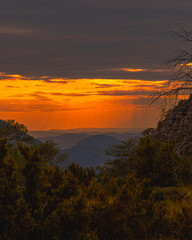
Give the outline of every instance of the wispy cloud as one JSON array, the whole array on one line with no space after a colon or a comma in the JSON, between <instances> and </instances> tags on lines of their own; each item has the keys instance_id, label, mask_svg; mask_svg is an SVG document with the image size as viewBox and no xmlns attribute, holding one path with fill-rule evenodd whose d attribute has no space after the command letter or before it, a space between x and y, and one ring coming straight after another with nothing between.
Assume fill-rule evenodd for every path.
<instances>
[{"instance_id":1,"label":"wispy cloud","mask_svg":"<svg viewBox=\"0 0 192 240\"><path fill-rule=\"evenodd\" d=\"M41 99L48 100L50 100L50 98L44 96L60 96L77 97L82 97L91 95L95 95L91 92L81 93L71 92L67 93L63 92L51 92L45 91L47 92L35 91L37 92L28 93L16 94L9 97L23 98L30 97Z\"/></svg>"},{"instance_id":2,"label":"wispy cloud","mask_svg":"<svg viewBox=\"0 0 192 240\"><path fill-rule=\"evenodd\" d=\"M48 83L56 83L67 84L68 82L72 82L73 81L74 83L75 80L68 79L66 78L55 78L48 76L42 76L44 77L40 77L40 79Z\"/></svg>"},{"instance_id":3,"label":"wispy cloud","mask_svg":"<svg viewBox=\"0 0 192 240\"><path fill-rule=\"evenodd\" d=\"M8 85L5 87L10 88L20 88L18 86L14 86Z\"/></svg>"},{"instance_id":4,"label":"wispy cloud","mask_svg":"<svg viewBox=\"0 0 192 240\"><path fill-rule=\"evenodd\" d=\"M95 88L105 88L118 87L123 85L120 84L108 84L100 83L102 84L97 83L93 83L91 84L95 86Z\"/></svg>"},{"instance_id":5,"label":"wispy cloud","mask_svg":"<svg viewBox=\"0 0 192 240\"><path fill-rule=\"evenodd\" d=\"M45 101L41 99L39 99L39 102L35 100L24 100L26 101L21 100L17 100L17 102L16 103L15 99L3 100L1 98L0 103L0 112L47 112L66 111L70 111L79 110L82 108L76 108L68 106L68 104L60 104L51 100L52 101Z\"/></svg>"},{"instance_id":6,"label":"wispy cloud","mask_svg":"<svg viewBox=\"0 0 192 240\"><path fill-rule=\"evenodd\" d=\"M126 68L122 68L118 70L120 70L130 72L140 72L147 71L147 69L140 69Z\"/></svg>"},{"instance_id":7,"label":"wispy cloud","mask_svg":"<svg viewBox=\"0 0 192 240\"><path fill-rule=\"evenodd\" d=\"M0 25L0 34L4 34L19 35L26 35L33 34L37 33L37 30L33 29L27 28L16 26L10 25L12 26L8 25Z\"/></svg>"},{"instance_id":8,"label":"wispy cloud","mask_svg":"<svg viewBox=\"0 0 192 240\"><path fill-rule=\"evenodd\" d=\"M74 82L76 81L74 80L73 80L65 78L56 78L49 76L41 76L37 77L29 76L31 77L24 76L17 74L8 74L4 72L0 72L0 80L25 80L29 81L27 80L36 81L42 81L48 83L57 83L66 84L73 81Z\"/></svg>"},{"instance_id":9,"label":"wispy cloud","mask_svg":"<svg viewBox=\"0 0 192 240\"><path fill-rule=\"evenodd\" d=\"M136 96L143 95L147 96L151 95L154 91L150 90L133 90L135 91L129 90L116 90L112 91L99 91L98 90L97 95L114 96Z\"/></svg>"},{"instance_id":10,"label":"wispy cloud","mask_svg":"<svg viewBox=\"0 0 192 240\"><path fill-rule=\"evenodd\" d=\"M0 72L0 80L37 80L37 78L32 77L28 77L17 74L8 74L4 72Z\"/></svg>"},{"instance_id":11,"label":"wispy cloud","mask_svg":"<svg viewBox=\"0 0 192 240\"><path fill-rule=\"evenodd\" d=\"M156 73L161 72L165 72L168 70L164 69L149 69L135 68L121 68L119 69L115 69L113 70L119 71L134 72L154 72L152 73L158 72Z\"/></svg>"}]
</instances>

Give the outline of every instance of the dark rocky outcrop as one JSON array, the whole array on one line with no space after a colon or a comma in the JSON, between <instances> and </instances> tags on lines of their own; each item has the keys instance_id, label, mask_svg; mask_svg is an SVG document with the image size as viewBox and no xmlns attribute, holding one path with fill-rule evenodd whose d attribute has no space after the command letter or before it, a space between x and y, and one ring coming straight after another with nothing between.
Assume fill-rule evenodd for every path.
<instances>
[{"instance_id":1,"label":"dark rocky outcrop","mask_svg":"<svg viewBox=\"0 0 192 240\"><path fill-rule=\"evenodd\" d=\"M176 144L176 150L179 155L187 154L188 156L192 156L192 96L191 94L189 98L185 100L181 100L176 106L167 113L163 120L159 121L156 128L152 132L152 136L159 139L160 140L165 142L170 141L170 140Z\"/></svg>"}]
</instances>

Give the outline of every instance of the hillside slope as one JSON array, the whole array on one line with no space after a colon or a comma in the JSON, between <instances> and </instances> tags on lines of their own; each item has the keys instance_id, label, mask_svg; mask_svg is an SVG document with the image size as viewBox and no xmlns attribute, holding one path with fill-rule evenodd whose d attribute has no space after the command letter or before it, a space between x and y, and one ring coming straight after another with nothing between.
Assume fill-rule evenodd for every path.
<instances>
[{"instance_id":1,"label":"hillside slope","mask_svg":"<svg viewBox=\"0 0 192 240\"><path fill-rule=\"evenodd\" d=\"M121 141L115 138L109 136L101 135L96 135L88 137L85 139L81 140L72 148L62 151L68 154L68 158L69 162L74 162L84 167L89 167L93 166L94 167L98 165L102 165L105 162L107 158L105 151L110 147L117 144L121 144Z\"/></svg>"},{"instance_id":2,"label":"hillside slope","mask_svg":"<svg viewBox=\"0 0 192 240\"><path fill-rule=\"evenodd\" d=\"M138 137L142 136L140 132L131 132L121 133L111 132L107 132L105 133L100 134L78 133L68 133L60 134L56 136L48 135L44 137L38 137L39 140L43 142L51 140L58 144L61 150L68 149L74 147L79 141L91 136L101 135L110 136L120 140L125 140L129 138ZM55 134L54 132L48 131L47 134ZM36 133L32 134L34 136L35 134ZM46 133L45 131L44 135Z\"/></svg>"},{"instance_id":3,"label":"hillside slope","mask_svg":"<svg viewBox=\"0 0 192 240\"><path fill-rule=\"evenodd\" d=\"M51 136L47 137L39 138L38 139L43 142L51 140L58 144L61 150L62 150L66 149L71 148L77 143L81 140L85 139L86 138L90 136L86 134L67 133L64 133L64 134L57 136Z\"/></svg>"}]
</instances>

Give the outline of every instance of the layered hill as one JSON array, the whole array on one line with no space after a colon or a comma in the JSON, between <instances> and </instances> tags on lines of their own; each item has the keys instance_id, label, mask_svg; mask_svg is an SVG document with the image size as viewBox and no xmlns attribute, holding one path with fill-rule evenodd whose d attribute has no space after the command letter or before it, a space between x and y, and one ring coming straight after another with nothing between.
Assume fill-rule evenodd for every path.
<instances>
[{"instance_id":1,"label":"layered hill","mask_svg":"<svg viewBox=\"0 0 192 240\"><path fill-rule=\"evenodd\" d=\"M29 131L28 133L35 138L42 138L46 137L45 138L47 137L58 136L63 134L63 131L50 130L48 131Z\"/></svg>"},{"instance_id":2,"label":"layered hill","mask_svg":"<svg viewBox=\"0 0 192 240\"><path fill-rule=\"evenodd\" d=\"M101 134L105 134L112 133L121 135L128 134L138 134L140 133L145 129L141 128L77 128L73 129L68 129L64 130L60 129L54 129L46 131L29 131L29 134L35 138L40 138L57 136L61 135L65 133L81 134L94 135Z\"/></svg>"},{"instance_id":3,"label":"layered hill","mask_svg":"<svg viewBox=\"0 0 192 240\"><path fill-rule=\"evenodd\" d=\"M81 140L85 139L86 138L90 136L86 134L70 133L64 133L64 134L57 136L47 136L49 137L38 138L39 140L43 142L48 141L53 141L58 144L61 150L62 150L66 149L71 148L77 143Z\"/></svg>"},{"instance_id":4,"label":"layered hill","mask_svg":"<svg viewBox=\"0 0 192 240\"><path fill-rule=\"evenodd\" d=\"M90 133L92 134L84 133L65 133L58 136L53 136L39 137L38 139L43 142L52 140L53 141L58 144L61 150L68 149L74 147L78 142L91 136L96 136L100 134L96 134ZM115 132L108 132L106 133L102 133L102 135L108 136L121 140L125 140L129 138L138 137L142 136L140 132L117 133Z\"/></svg>"},{"instance_id":5,"label":"layered hill","mask_svg":"<svg viewBox=\"0 0 192 240\"><path fill-rule=\"evenodd\" d=\"M69 163L74 162L84 167L88 167L102 165L106 160L107 159L106 150L110 147L117 144L121 144L120 140L110 136L102 135L96 135L88 137L85 139L81 140L73 147L69 149L64 150L63 152L67 153L68 157Z\"/></svg>"}]
</instances>

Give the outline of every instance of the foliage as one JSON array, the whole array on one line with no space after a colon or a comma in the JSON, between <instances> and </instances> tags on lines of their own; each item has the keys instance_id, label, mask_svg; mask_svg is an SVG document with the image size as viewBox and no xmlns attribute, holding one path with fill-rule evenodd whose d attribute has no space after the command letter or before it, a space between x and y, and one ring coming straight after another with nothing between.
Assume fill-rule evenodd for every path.
<instances>
[{"instance_id":1,"label":"foliage","mask_svg":"<svg viewBox=\"0 0 192 240\"><path fill-rule=\"evenodd\" d=\"M20 240L43 239L89 240L134 239L192 239L192 174L190 159L186 156L181 158L174 152L174 142L170 141L164 142L152 137L150 131L146 131L144 136L139 140L130 140L112 148L107 152L115 158L109 161L96 173L93 168L86 168L73 164L64 169L59 168L54 162L57 152L56 146L51 143L27 146L18 142L17 147L13 147L4 136L0 141L0 239Z\"/></svg>"},{"instance_id":2,"label":"foliage","mask_svg":"<svg viewBox=\"0 0 192 240\"><path fill-rule=\"evenodd\" d=\"M103 168L100 169L101 172L103 170L109 172L114 176L118 176L127 175L128 171L131 170L131 161L130 161L132 153L133 148L135 147L138 141L138 139L134 138L136 139L129 139L125 141L124 142L123 140L121 145L115 145L108 150L107 151L106 153L110 156L112 156L112 159L109 159L105 164Z\"/></svg>"},{"instance_id":3,"label":"foliage","mask_svg":"<svg viewBox=\"0 0 192 240\"><path fill-rule=\"evenodd\" d=\"M14 143L15 141L28 142L32 143L34 139L34 138L28 135L27 134L28 130L27 129L24 125L19 123L14 120L9 120L1 122L0 127L0 136L8 139L10 143Z\"/></svg>"}]
</instances>

